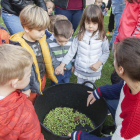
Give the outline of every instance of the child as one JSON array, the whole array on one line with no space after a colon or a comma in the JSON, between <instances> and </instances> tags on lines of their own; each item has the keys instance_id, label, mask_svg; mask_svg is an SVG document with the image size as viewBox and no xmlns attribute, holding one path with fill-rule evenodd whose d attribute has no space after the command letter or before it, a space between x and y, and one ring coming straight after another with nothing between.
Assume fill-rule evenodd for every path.
<instances>
[{"instance_id":1,"label":"child","mask_svg":"<svg viewBox=\"0 0 140 140\"><path fill-rule=\"evenodd\" d=\"M37 6L32 5L28 5L21 11L20 16L21 25L22 25L25 31L17 33L11 36L10 41L14 44L20 45L26 49L30 52L33 58L33 63L31 75L31 79L30 83L24 90L26 91L30 89L32 93L31 94L29 98L32 102L33 104L38 94L42 94L41 90L42 91L44 90L46 81L46 76L47 74L47 77L56 83L58 82L57 79L54 74L54 70L60 63L57 61L51 51L49 53L49 49L48 46L46 42L45 29L48 27L49 23L49 18L47 12L41 8ZM53 67L52 65L53 62Z\"/></svg>"},{"instance_id":2,"label":"child","mask_svg":"<svg viewBox=\"0 0 140 140\"><path fill-rule=\"evenodd\" d=\"M47 30L45 30L45 33L47 37L48 40L52 35L54 31L53 32L54 28L54 25L57 20L65 19L68 20L68 18L66 16L62 15L54 15L50 17L50 24Z\"/></svg>"},{"instance_id":3,"label":"child","mask_svg":"<svg viewBox=\"0 0 140 140\"><path fill-rule=\"evenodd\" d=\"M100 138L96 136L88 134L89 133L83 132L78 132L72 133L72 135L71 139L73 140L124 140L128 139L135 140L139 140L140 138L140 85L140 46L140 39L136 38L127 38L118 45L115 52L115 59L114 64L116 71L120 77L124 80L119 83L112 85L108 85L101 87L100 87L93 92L88 92L91 93L88 97L87 102L87 107L90 104L94 103L94 101L100 99L98 98L103 97L107 100L112 101L112 103L109 108L111 113L115 115L116 128L115 132L113 136ZM113 109L113 100L118 98L119 102L118 107ZM77 134L79 138L80 139L77 139Z\"/></svg>"},{"instance_id":4,"label":"child","mask_svg":"<svg viewBox=\"0 0 140 140\"><path fill-rule=\"evenodd\" d=\"M54 32L54 25L56 21L66 19L64 20L68 20L68 18L66 16L62 15L54 15L50 17L50 24L48 30L49 31L53 34Z\"/></svg>"},{"instance_id":5,"label":"child","mask_svg":"<svg viewBox=\"0 0 140 140\"><path fill-rule=\"evenodd\" d=\"M118 36L116 36L114 43L116 44L124 39L128 37L132 37L131 36L140 38L140 29L139 31L140 27L139 29L140 24L139 15L140 8L140 4L139 0L127 0L126 5L126 6L121 17L118 30L119 32ZM115 44L113 48L115 51Z\"/></svg>"},{"instance_id":6,"label":"child","mask_svg":"<svg viewBox=\"0 0 140 140\"><path fill-rule=\"evenodd\" d=\"M67 53L71 45L73 40L72 37L73 30L71 22L68 20L59 20L55 22L54 27L54 36L52 35L47 41L47 42L50 46L50 48L52 52L55 56L57 59L57 60L61 62L64 57ZM65 66L65 71L63 76L62 74L56 75L58 82L59 83L68 83L70 79L71 74L71 70L72 66L71 61L69 64ZM52 81L51 80L51 85L55 85L56 83Z\"/></svg>"},{"instance_id":7,"label":"child","mask_svg":"<svg viewBox=\"0 0 140 140\"><path fill-rule=\"evenodd\" d=\"M45 0L43 1L47 4L46 5L48 12L48 14L50 17L53 16L53 13L52 13L54 9L55 5L53 1L51 0ZM46 28L45 33L47 37L47 39L51 37L50 36L53 34L47 30L49 29L47 29Z\"/></svg>"},{"instance_id":8,"label":"child","mask_svg":"<svg viewBox=\"0 0 140 140\"><path fill-rule=\"evenodd\" d=\"M51 16L54 14L52 13L54 9L55 5L53 1L51 0L45 0L43 1L47 4L46 5L48 11L48 15Z\"/></svg>"},{"instance_id":9,"label":"child","mask_svg":"<svg viewBox=\"0 0 140 140\"><path fill-rule=\"evenodd\" d=\"M55 72L56 74L61 73L63 74L63 70L66 63L67 64L71 61L75 54L76 54L75 67L75 71L74 73L77 77L77 83L83 84L85 81L90 81L94 83L97 79L100 79L101 74L101 70L109 55L109 49L108 40L105 33L103 25L103 17L101 9L96 5L89 5L85 10L83 14L82 18L80 22L80 27L79 31L77 35L74 39L72 45L69 50L67 54L63 59L62 62L59 67L56 68ZM92 88L93 88L92 84L89 83L85 85L87 85Z\"/></svg>"},{"instance_id":10,"label":"child","mask_svg":"<svg viewBox=\"0 0 140 140\"><path fill-rule=\"evenodd\" d=\"M44 136L41 133L40 124L39 122L33 106L29 100L27 99L27 95L24 94L19 90L16 89L22 89L26 87L29 84L30 80L32 63L33 63L32 57L30 53L25 49L19 46L12 45L8 44L3 44L5 45L0 45L0 66L1 64L0 73L0 125L0 139L3 140L44 140Z\"/></svg>"},{"instance_id":11,"label":"child","mask_svg":"<svg viewBox=\"0 0 140 140\"><path fill-rule=\"evenodd\" d=\"M103 16L106 16L107 14L107 12L105 10L106 5L105 4L102 0L95 0L95 5L98 5L102 10Z\"/></svg>"}]
</instances>

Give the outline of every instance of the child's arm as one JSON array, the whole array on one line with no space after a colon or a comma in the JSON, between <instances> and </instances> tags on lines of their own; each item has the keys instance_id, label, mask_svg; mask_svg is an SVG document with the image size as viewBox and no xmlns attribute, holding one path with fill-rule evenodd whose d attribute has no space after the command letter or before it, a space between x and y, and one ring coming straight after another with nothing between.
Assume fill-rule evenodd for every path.
<instances>
[{"instance_id":1,"label":"child's arm","mask_svg":"<svg viewBox=\"0 0 140 140\"><path fill-rule=\"evenodd\" d=\"M71 47L70 47L68 52L63 59L61 64L60 65L60 66L55 69L55 74L63 74L64 72L64 68L65 64L67 64L72 60L75 55L77 51L78 45L78 39L79 38L75 37L72 43Z\"/></svg>"},{"instance_id":2,"label":"child's arm","mask_svg":"<svg viewBox=\"0 0 140 140\"><path fill-rule=\"evenodd\" d=\"M111 136L107 137L98 137L94 135L92 135L84 131L76 131L68 135L71 136L71 140L111 140Z\"/></svg>"},{"instance_id":3,"label":"child's arm","mask_svg":"<svg viewBox=\"0 0 140 140\"><path fill-rule=\"evenodd\" d=\"M109 46L108 39L105 37L103 41L102 48L102 55L99 59L100 62L101 60L102 64L106 64L105 63L107 60L109 56L110 51L109 50Z\"/></svg>"},{"instance_id":4,"label":"child's arm","mask_svg":"<svg viewBox=\"0 0 140 140\"><path fill-rule=\"evenodd\" d=\"M56 58L54 54L52 53L48 40L47 41L48 47L50 52L52 63L54 69L56 69L60 64L60 63Z\"/></svg>"},{"instance_id":5,"label":"child's arm","mask_svg":"<svg viewBox=\"0 0 140 140\"><path fill-rule=\"evenodd\" d=\"M70 48L69 49L68 53L66 54L62 61L62 63L67 64L72 60L75 55L77 51L78 45L78 39L79 38L75 37Z\"/></svg>"},{"instance_id":6,"label":"child's arm","mask_svg":"<svg viewBox=\"0 0 140 140\"><path fill-rule=\"evenodd\" d=\"M105 63L107 60L110 52L109 49L109 45L108 40L106 37L103 41L102 46L102 55L97 62L91 65L90 67L93 71L97 71L101 65Z\"/></svg>"},{"instance_id":7,"label":"child's arm","mask_svg":"<svg viewBox=\"0 0 140 140\"><path fill-rule=\"evenodd\" d=\"M30 113L26 114L22 114L25 116L23 122L24 120L24 122L21 128L21 133L18 139L19 140L24 140L22 139L27 140L44 140L44 137L42 133L41 132L40 124L37 116L33 107L33 105L32 105L28 103L27 102L28 108L27 106L27 111Z\"/></svg>"},{"instance_id":8,"label":"child's arm","mask_svg":"<svg viewBox=\"0 0 140 140\"><path fill-rule=\"evenodd\" d=\"M96 63L91 65L90 67L93 71L97 71L102 64L102 62L101 61L97 61Z\"/></svg>"}]
</instances>

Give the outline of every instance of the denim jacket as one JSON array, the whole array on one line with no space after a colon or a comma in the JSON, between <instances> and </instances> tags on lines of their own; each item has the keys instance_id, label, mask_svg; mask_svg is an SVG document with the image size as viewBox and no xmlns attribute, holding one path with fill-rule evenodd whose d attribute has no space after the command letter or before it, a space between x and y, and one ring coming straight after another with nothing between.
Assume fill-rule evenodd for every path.
<instances>
[{"instance_id":1,"label":"denim jacket","mask_svg":"<svg viewBox=\"0 0 140 140\"><path fill-rule=\"evenodd\" d=\"M125 4L124 0L112 0L112 12L113 14L122 13L125 7Z\"/></svg>"}]
</instances>

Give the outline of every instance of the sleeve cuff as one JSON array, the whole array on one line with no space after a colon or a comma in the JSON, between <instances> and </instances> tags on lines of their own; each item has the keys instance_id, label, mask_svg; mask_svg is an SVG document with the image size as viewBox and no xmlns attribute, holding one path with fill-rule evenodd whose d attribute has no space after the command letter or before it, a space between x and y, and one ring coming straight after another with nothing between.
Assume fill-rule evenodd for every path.
<instances>
[{"instance_id":1,"label":"sleeve cuff","mask_svg":"<svg viewBox=\"0 0 140 140\"><path fill-rule=\"evenodd\" d=\"M76 131L72 133L71 136L71 140L80 140L80 135L82 131Z\"/></svg>"},{"instance_id":2,"label":"sleeve cuff","mask_svg":"<svg viewBox=\"0 0 140 140\"><path fill-rule=\"evenodd\" d=\"M96 100L100 99L102 96L101 92L100 92L99 88L98 88L94 90L93 93L94 96Z\"/></svg>"}]
</instances>

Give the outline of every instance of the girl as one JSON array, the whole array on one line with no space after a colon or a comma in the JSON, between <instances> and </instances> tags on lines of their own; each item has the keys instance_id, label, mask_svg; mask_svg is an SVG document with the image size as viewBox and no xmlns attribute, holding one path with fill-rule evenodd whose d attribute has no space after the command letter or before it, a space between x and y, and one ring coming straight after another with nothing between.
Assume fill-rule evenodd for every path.
<instances>
[{"instance_id":1,"label":"girl","mask_svg":"<svg viewBox=\"0 0 140 140\"><path fill-rule=\"evenodd\" d=\"M101 97L103 97L107 100L113 101L115 99L119 99L119 103L117 107L115 108L113 102L110 102L110 108L108 104L108 107L111 113L115 113L115 118L116 128L115 132L113 136L105 137L99 137L92 135L91 135L86 132L80 132L82 131L74 132L68 136L72 136L70 140L124 140L128 139L135 140L140 140L140 62L140 39L136 38L127 38L119 44L116 48L114 65L117 73L123 80L119 83L112 85L106 85L102 87L100 87L91 93L88 97L87 102L87 106L93 103Z\"/></svg>"},{"instance_id":2,"label":"girl","mask_svg":"<svg viewBox=\"0 0 140 140\"><path fill-rule=\"evenodd\" d=\"M82 18L80 22L80 29L77 35L74 39L72 45L69 50L67 54L63 59L61 65L56 68L55 73L56 75L60 73L63 74L63 70L66 63L67 64L71 61L75 54L76 54L75 67L75 71L74 73L77 77L77 83L83 84L85 81L95 82L95 80L100 79L101 75L101 70L103 65L106 61L109 55L109 49L108 40L105 33L103 25L103 17L101 9L96 5L89 5L85 10L83 14ZM94 87L89 83L86 85L92 88Z\"/></svg>"},{"instance_id":3,"label":"girl","mask_svg":"<svg viewBox=\"0 0 140 140\"><path fill-rule=\"evenodd\" d=\"M140 1L138 0L127 0L126 2L126 6L121 17L119 27L118 29L119 33L114 42L115 43L113 47L113 50L115 50L115 44L121 41L127 37L131 37L131 36L140 38L140 11L139 13L140 9Z\"/></svg>"},{"instance_id":4,"label":"girl","mask_svg":"<svg viewBox=\"0 0 140 140\"><path fill-rule=\"evenodd\" d=\"M47 4L46 5L48 11L48 15L51 16L54 14L52 13L54 9L55 5L53 1L54 0L45 0L43 1Z\"/></svg>"}]
</instances>

